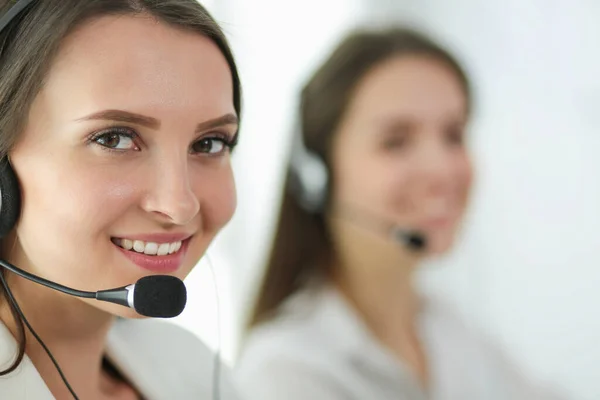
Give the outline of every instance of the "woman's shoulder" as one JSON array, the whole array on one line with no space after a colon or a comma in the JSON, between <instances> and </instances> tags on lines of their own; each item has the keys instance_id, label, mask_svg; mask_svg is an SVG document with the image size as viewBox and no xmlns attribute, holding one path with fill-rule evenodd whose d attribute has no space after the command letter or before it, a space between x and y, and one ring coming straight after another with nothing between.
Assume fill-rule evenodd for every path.
<instances>
[{"instance_id":1,"label":"woman's shoulder","mask_svg":"<svg viewBox=\"0 0 600 400\"><path fill-rule=\"evenodd\" d=\"M342 311L334 293L325 287L317 290L307 289L297 293L283 304L277 312L272 317L250 329L243 343L242 354L242 360L255 357L265 360L271 357L308 360L319 354L318 360L322 359L324 353L337 351L342 344L339 339L339 331L346 322L346 315L342 316Z\"/></svg>"},{"instance_id":2,"label":"woman's shoulder","mask_svg":"<svg viewBox=\"0 0 600 400\"><path fill-rule=\"evenodd\" d=\"M0 376L0 391L2 399L50 399L54 398L33 364L26 354L19 366L12 372L6 375ZM17 343L6 326L0 320L0 370L7 368L12 364L18 351Z\"/></svg>"},{"instance_id":3,"label":"woman's shoulder","mask_svg":"<svg viewBox=\"0 0 600 400\"><path fill-rule=\"evenodd\" d=\"M265 376L272 371L283 372L285 365L293 365L297 368L306 367L313 371L329 371L343 369L348 359L363 347L364 342L360 328L354 316L335 290L329 287L319 287L302 290L284 303L273 317L251 329L242 344L242 349L237 366L238 375L255 375L260 372Z\"/></svg>"},{"instance_id":4,"label":"woman's shoulder","mask_svg":"<svg viewBox=\"0 0 600 400\"><path fill-rule=\"evenodd\" d=\"M317 291L306 290L290 299L273 318L253 328L244 344L236 369L235 380L245 393L251 393L258 399L281 399L335 398L339 399L388 398L393 391L393 398L421 398L415 391L412 381L405 380L403 369L384 356L350 306L335 288L327 287ZM382 376L374 376L374 371L383 371Z\"/></svg>"},{"instance_id":5,"label":"woman's shoulder","mask_svg":"<svg viewBox=\"0 0 600 400\"><path fill-rule=\"evenodd\" d=\"M430 362L434 367L435 373L433 379L437 383L439 394L433 398L477 398L502 399L506 398L531 400L538 399L548 400L564 398L555 392L560 388L550 389L548 383L534 376L521 365L500 339L475 321L455 303L445 297L433 295L425 299L421 317L421 330Z\"/></svg>"},{"instance_id":6,"label":"woman's shoulder","mask_svg":"<svg viewBox=\"0 0 600 400\"><path fill-rule=\"evenodd\" d=\"M312 398L352 398L340 393L339 389L330 375L330 371L339 371L339 357L330 343L327 334L321 335L319 326L315 322L317 316L303 299L303 304L296 303L291 307L285 307L270 319L252 328L243 341L240 355L234 373L235 381L240 389L251 398L268 400L285 398L292 400Z\"/></svg>"},{"instance_id":7,"label":"woman's shoulder","mask_svg":"<svg viewBox=\"0 0 600 400\"><path fill-rule=\"evenodd\" d=\"M117 320L109 335L109 346L126 346L133 349L149 351L158 355L163 359L179 358L183 353L196 363L209 365L214 355L212 351L194 334L188 330L171 322L153 319L129 320Z\"/></svg>"},{"instance_id":8,"label":"woman's shoulder","mask_svg":"<svg viewBox=\"0 0 600 400\"><path fill-rule=\"evenodd\" d=\"M152 393L154 398L204 398L213 394L215 374L221 374L220 381L221 399L237 399L226 365L220 365L220 370L216 371L216 354L193 333L171 322L152 319L142 320L120 320L116 322L109 335L107 347L107 355L126 375L131 376L142 391Z\"/></svg>"},{"instance_id":9,"label":"woman's shoulder","mask_svg":"<svg viewBox=\"0 0 600 400\"><path fill-rule=\"evenodd\" d=\"M193 346L198 350L206 354L211 353L210 349L194 334L190 331L170 321L147 318L145 319L121 319L117 320L112 329L109 335L126 338L132 338L137 343L152 342L156 345L157 344L154 340L162 338L168 338L172 346Z\"/></svg>"}]
</instances>

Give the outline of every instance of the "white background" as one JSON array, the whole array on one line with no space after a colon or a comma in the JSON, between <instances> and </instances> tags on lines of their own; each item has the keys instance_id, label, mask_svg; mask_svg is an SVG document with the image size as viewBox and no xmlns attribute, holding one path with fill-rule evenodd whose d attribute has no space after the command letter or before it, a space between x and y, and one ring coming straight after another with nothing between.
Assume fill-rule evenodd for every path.
<instances>
[{"instance_id":1,"label":"white background","mask_svg":"<svg viewBox=\"0 0 600 400\"><path fill-rule=\"evenodd\" d=\"M306 0L293 2L281 0L212 0L204 3L227 32L238 61L244 87L244 110L240 145L233 156L240 204L234 218L209 251L217 277L221 310L218 319L213 281L205 259L188 279L189 305L176 322L192 330L214 348L221 342L224 358L233 365L241 333L241 325L260 273L276 215L298 89L343 33L357 24L382 24L394 19L419 26L451 49L464 62L476 86L476 113L471 128L471 142L478 170L473 204L461 245L442 265L426 269L425 281L457 303L466 315L497 339L497 343L533 377L551 380L563 386L573 399L594 400L600 399L600 262L597 255L600 248L600 36L600 1L590 0L453 0Z\"/></svg>"}]
</instances>

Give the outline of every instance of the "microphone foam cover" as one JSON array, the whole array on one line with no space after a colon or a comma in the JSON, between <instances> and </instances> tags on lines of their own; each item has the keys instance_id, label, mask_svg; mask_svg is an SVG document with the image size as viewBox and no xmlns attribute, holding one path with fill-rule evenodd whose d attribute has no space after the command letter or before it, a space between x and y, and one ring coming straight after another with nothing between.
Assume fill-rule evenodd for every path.
<instances>
[{"instance_id":1,"label":"microphone foam cover","mask_svg":"<svg viewBox=\"0 0 600 400\"><path fill-rule=\"evenodd\" d=\"M409 231L399 228L395 228L392 232L393 238L398 242L406 246L411 250L416 251L421 251L425 249L427 245L427 241L426 237L422 234L418 232L414 231Z\"/></svg>"},{"instance_id":2,"label":"microphone foam cover","mask_svg":"<svg viewBox=\"0 0 600 400\"><path fill-rule=\"evenodd\" d=\"M427 242L426 237L418 233L409 233L406 237L406 242L409 247L415 250L424 250L426 246Z\"/></svg>"},{"instance_id":3,"label":"microphone foam cover","mask_svg":"<svg viewBox=\"0 0 600 400\"><path fill-rule=\"evenodd\" d=\"M139 314L150 317L167 318L171 318L180 314L185 307L187 299L187 292L184 283L179 279L175 277L166 275L155 275L141 278L135 285L134 294L134 308Z\"/></svg>"}]
</instances>

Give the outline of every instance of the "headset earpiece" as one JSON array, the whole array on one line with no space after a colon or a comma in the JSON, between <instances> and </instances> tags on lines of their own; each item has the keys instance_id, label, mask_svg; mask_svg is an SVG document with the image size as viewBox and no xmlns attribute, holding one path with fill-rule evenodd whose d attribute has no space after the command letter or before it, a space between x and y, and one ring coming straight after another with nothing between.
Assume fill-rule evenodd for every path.
<instances>
[{"instance_id":1,"label":"headset earpiece","mask_svg":"<svg viewBox=\"0 0 600 400\"><path fill-rule=\"evenodd\" d=\"M20 214L21 198L20 189L16 175L7 157L4 157L0 162L0 238L5 236L13 229L16 224Z\"/></svg>"},{"instance_id":2,"label":"headset earpiece","mask_svg":"<svg viewBox=\"0 0 600 400\"><path fill-rule=\"evenodd\" d=\"M290 191L302 208L311 213L322 212L327 202L329 177L328 169L321 157L306 148L303 138L303 133L299 122L292 138L292 147L290 161Z\"/></svg>"}]
</instances>

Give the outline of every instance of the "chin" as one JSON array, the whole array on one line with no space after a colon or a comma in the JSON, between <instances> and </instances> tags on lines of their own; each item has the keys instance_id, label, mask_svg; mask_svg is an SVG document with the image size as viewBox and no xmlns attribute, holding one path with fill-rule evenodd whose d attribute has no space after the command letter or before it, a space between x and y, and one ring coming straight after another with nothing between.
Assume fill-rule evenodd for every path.
<instances>
[{"instance_id":1,"label":"chin","mask_svg":"<svg viewBox=\"0 0 600 400\"><path fill-rule=\"evenodd\" d=\"M121 318L130 319L146 319L151 317L144 316L139 314L134 310L130 308L128 308L122 307L122 311L121 309L120 312L114 313L112 314L114 315Z\"/></svg>"},{"instance_id":2,"label":"chin","mask_svg":"<svg viewBox=\"0 0 600 400\"><path fill-rule=\"evenodd\" d=\"M95 300L91 301L85 301L91 303L91 305L99 311L111 317L116 317L128 319L144 319L149 317L138 314L134 309L120 305L103 302L99 302Z\"/></svg>"}]
</instances>

